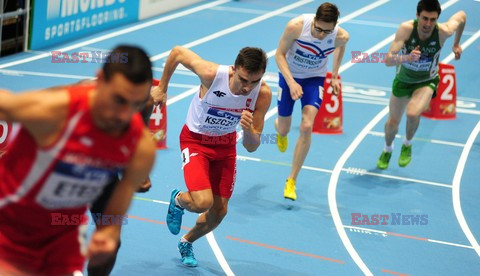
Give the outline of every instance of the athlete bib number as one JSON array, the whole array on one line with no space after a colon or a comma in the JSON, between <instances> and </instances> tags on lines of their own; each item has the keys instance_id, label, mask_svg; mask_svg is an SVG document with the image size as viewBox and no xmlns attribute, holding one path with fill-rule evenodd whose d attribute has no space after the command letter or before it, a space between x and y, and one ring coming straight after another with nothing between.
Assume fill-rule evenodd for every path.
<instances>
[{"instance_id":1,"label":"athlete bib number","mask_svg":"<svg viewBox=\"0 0 480 276\"><path fill-rule=\"evenodd\" d=\"M112 174L110 171L87 167L63 163L58 163L54 171L48 178L44 184L36 199L39 204L48 209L79 208L93 201L102 192L103 188L111 178Z\"/></svg>"}]
</instances>

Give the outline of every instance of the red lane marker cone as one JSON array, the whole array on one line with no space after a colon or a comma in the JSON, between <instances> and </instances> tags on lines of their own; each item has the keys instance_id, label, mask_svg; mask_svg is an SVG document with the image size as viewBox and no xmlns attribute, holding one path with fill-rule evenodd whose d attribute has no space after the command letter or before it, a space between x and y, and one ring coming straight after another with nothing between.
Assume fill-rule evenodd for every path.
<instances>
[{"instance_id":1,"label":"red lane marker cone","mask_svg":"<svg viewBox=\"0 0 480 276\"><path fill-rule=\"evenodd\" d=\"M155 106L152 112L149 123L149 128L151 135L152 133L153 138L156 143L157 149L166 149L167 127L167 108L165 104L162 108ZM160 80L154 79L152 85L157 86Z\"/></svg>"},{"instance_id":2,"label":"red lane marker cone","mask_svg":"<svg viewBox=\"0 0 480 276\"><path fill-rule=\"evenodd\" d=\"M342 92L340 88L338 95L333 95L333 89L330 85L332 77L332 73L328 72L325 79L324 85L323 100L320 109L317 114L314 122L313 129L313 133L326 134L343 134L343 113ZM340 79L340 76L337 77Z\"/></svg>"},{"instance_id":3,"label":"red lane marker cone","mask_svg":"<svg viewBox=\"0 0 480 276\"><path fill-rule=\"evenodd\" d=\"M456 118L456 97L457 93L456 84L456 75L454 66L450 64L445 64L439 63L439 71L440 81L437 89L436 98L431 99L429 107L426 111L422 113L422 116L432 119L439 120L452 120Z\"/></svg>"}]
</instances>

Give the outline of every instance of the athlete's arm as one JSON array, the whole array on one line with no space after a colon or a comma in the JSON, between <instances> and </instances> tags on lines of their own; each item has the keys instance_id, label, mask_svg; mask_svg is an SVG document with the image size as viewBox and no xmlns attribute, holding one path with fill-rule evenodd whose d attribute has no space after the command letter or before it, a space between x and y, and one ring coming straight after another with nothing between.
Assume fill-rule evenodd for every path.
<instances>
[{"instance_id":1,"label":"athlete's arm","mask_svg":"<svg viewBox=\"0 0 480 276\"><path fill-rule=\"evenodd\" d=\"M180 46L176 46L171 51L167 59L158 88L154 88L151 93L154 100L155 104L164 104L165 100L169 81L179 63L181 64L196 74L200 79L203 86L208 89L211 85L215 77L217 71L218 65L214 63L204 60L194 52L186 48Z\"/></svg>"},{"instance_id":2,"label":"athlete's arm","mask_svg":"<svg viewBox=\"0 0 480 276\"><path fill-rule=\"evenodd\" d=\"M107 216L111 215L116 218L123 217L122 220L126 219L125 216L134 194L148 175L154 163L155 151L155 146L148 131L144 128L144 132L138 144L134 154L122 177L114 191L103 214ZM89 257L92 265L100 264L107 260L116 250L120 236L121 223L116 220L108 225L99 225L93 235L89 244L87 257Z\"/></svg>"},{"instance_id":3,"label":"athlete's arm","mask_svg":"<svg viewBox=\"0 0 480 276\"><path fill-rule=\"evenodd\" d=\"M303 16L299 16L289 21L282 35L278 46L276 51L275 58L277 65L280 71L284 77L288 86L289 86L292 99L296 100L300 98L303 94L302 88L294 79L289 68L288 63L286 59L286 55L288 51L296 40L300 35L303 27Z\"/></svg>"},{"instance_id":4,"label":"athlete's arm","mask_svg":"<svg viewBox=\"0 0 480 276\"><path fill-rule=\"evenodd\" d=\"M333 60L332 75L332 83L333 91L334 95L337 95L340 90L340 84L338 81L338 76L340 65L342 61L345 51L346 45L349 39L349 35L347 31L340 27L338 27L338 30L337 35L335 41L335 47L336 47L333 54L334 58Z\"/></svg>"},{"instance_id":5,"label":"athlete's arm","mask_svg":"<svg viewBox=\"0 0 480 276\"><path fill-rule=\"evenodd\" d=\"M49 144L53 141L65 122L68 114L68 110L69 96L66 90L62 89L47 89L43 90L19 93L12 93L6 90L0 90L0 120L19 123L30 132L40 146L44 146Z\"/></svg>"},{"instance_id":6,"label":"athlete's arm","mask_svg":"<svg viewBox=\"0 0 480 276\"><path fill-rule=\"evenodd\" d=\"M411 61L409 55L401 55L399 52L403 47L405 43L409 38L413 30L413 21L408 21L402 23L398 29L395 36L394 40L391 45L388 51L386 61L386 66L394 66L402 63ZM411 52L414 55L419 54L415 50Z\"/></svg>"},{"instance_id":7,"label":"athlete's arm","mask_svg":"<svg viewBox=\"0 0 480 276\"><path fill-rule=\"evenodd\" d=\"M240 124L244 132L243 145L248 152L253 152L259 147L261 140L260 136L263 130L265 117L271 103L272 93L270 88L263 80L261 86L253 114L246 110L242 114Z\"/></svg>"},{"instance_id":8,"label":"athlete's arm","mask_svg":"<svg viewBox=\"0 0 480 276\"><path fill-rule=\"evenodd\" d=\"M453 43L453 47L452 49L455 55L455 59L459 60L462 52L462 49L460 45L460 40L463 33L466 22L466 14L464 11L460 11L455 14L445 23L439 25L440 43L443 47L444 41L455 33L455 38Z\"/></svg>"}]
</instances>

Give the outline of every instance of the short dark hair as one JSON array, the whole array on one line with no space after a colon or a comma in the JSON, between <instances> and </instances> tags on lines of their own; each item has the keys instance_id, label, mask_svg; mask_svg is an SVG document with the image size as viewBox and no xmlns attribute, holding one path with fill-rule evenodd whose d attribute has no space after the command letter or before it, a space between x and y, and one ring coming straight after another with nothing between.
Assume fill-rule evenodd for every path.
<instances>
[{"instance_id":1,"label":"short dark hair","mask_svg":"<svg viewBox=\"0 0 480 276\"><path fill-rule=\"evenodd\" d=\"M438 13L438 17L441 13L441 6L438 0L420 0L417 5L417 15L421 15L419 14L423 11L432 12L436 12Z\"/></svg>"},{"instance_id":2,"label":"short dark hair","mask_svg":"<svg viewBox=\"0 0 480 276\"><path fill-rule=\"evenodd\" d=\"M113 49L104 62L103 69L105 80L110 81L115 73L120 73L128 79L131 82L135 84L140 84L152 80L153 76L151 62L146 52L142 49L136 46L120 45Z\"/></svg>"},{"instance_id":3,"label":"short dark hair","mask_svg":"<svg viewBox=\"0 0 480 276\"><path fill-rule=\"evenodd\" d=\"M249 47L245 47L240 50L235 61L235 67L242 67L246 69L249 73L265 72L267 64L267 56L265 52L261 48Z\"/></svg>"},{"instance_id":4,"label":"short dark hair","mask_svg":"<svg viewBox=\"0 0 480 276\"><path fill-rule=\"evenodd\" d=\"M315 21L320 21L329 23L333 23L336 25L340 13L336 5L328 2L325 2L318 7L315 17Z\"/></svg>"}]
</instances>

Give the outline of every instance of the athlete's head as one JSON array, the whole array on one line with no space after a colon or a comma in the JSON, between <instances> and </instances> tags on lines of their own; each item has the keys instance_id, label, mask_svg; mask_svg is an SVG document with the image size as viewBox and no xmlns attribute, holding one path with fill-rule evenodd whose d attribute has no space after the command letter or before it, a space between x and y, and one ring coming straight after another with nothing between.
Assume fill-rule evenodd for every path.
<instances>
[{"instance_id":1,"label":"athlete's head","mask_svg":"<svg viewBox=\"0 0 480 276\"><path fill-rule=\"evenodd\" d=\"M419 0L417 7L417 14L416 14L418 22L418 27L419 31L427 35L431 33L437 22L439 16L441 12L441 6L438 0Z\"/></svg>"},{"instance_id":2,"label":"athlete's head","mask_svg":"<svg viewBox=\"0 0 480 276\"><path fill-rule=\"evenodd\" d=\"M115 48L106 59L102 69L98 74L98 92L93 104L93 114L96 124L103 130L113 132L123 130L129 123L134 113L139 111L144 107L150 96L149 94L152 82L152 73L150 60L146 53L138 47L121 45Z\"/></svg>"},{"instance_id":3,"label":"athlete's head","mask_svg":"<svg viewBox=\"0 0 480 276\"><path fill-rule=\"evenodd\" d=\"M267 64L267 57L265 53L262 49L258 48L250 47L246 47L241 49L235 61L233 69L233 81L230 87L231 91L235 94L242 95L248 95L256 85L260 82L262 77L265 72Z\"/></svg>"},{"instance_id":4,"label":"athlete's head","mask_svg":"<svg viewBox=\"0 0 480 276\"><path fill-rule=\"evenodd\" d=\"M326 37L327 35L332 33L337 23L338 18L340 13L336 5L328 2L325 2L318 7L315 17L312 24L312 34L315 38L322 39Z\"/></svg>"}]
</instances>

